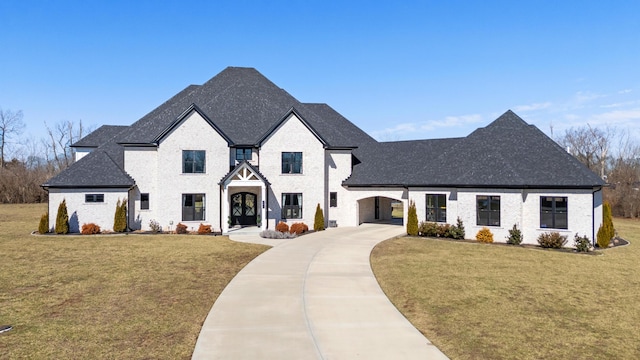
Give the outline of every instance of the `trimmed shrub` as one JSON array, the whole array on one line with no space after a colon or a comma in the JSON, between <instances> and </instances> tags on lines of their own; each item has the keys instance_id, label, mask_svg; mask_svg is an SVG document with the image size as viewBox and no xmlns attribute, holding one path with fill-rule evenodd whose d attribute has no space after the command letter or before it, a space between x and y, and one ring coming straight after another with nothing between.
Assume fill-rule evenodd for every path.
<instances>
[{"instance_id":1,"label":"trimmed shrub","mask_svg":"<svg viewBox=\"0 0 640 360\"><path fill-rule=\"evenodd\" d=\"M124 232L127 227L127 223L126 214L127 204L126 198L122 200L122 202L118 199L114 216L114 224L113 228L114 232Z\"/></svg>"},{"instance_id":2,"label":"trimmed shrub","mask_svg":"<svg viewBox=\"0 0 640 360\"><path fill-rule=\"evenodd\" d=\"M463 223L463 222L459 216L457 219L457 223L454 227L453 225L449 231L449 233L451 238L460 240L465 238L465 229Z\"/></svg>"},{"instance_id":3,"label":"trimmed shrub","mask_svg":"<svg viewBox=\"0 0 640 360\"><path fill-rule=\"evenodd\" d=\"M483 227L476 235L476 240L483 243L493 243L494 239L493 240L493 235L490 230L486 227Z\"/></svg>"},{"instance_id":4,"label":"trimmed shrub","mask_svg":"<svg viewBox=\"0 0 640 360\"><path fill-rule=\"evenodd\" d=\"M93 223L88 223L90 224L83 224L82 227L81 232L83 235L87 235L98 234L101 232L100 226L97 225Z\"/></svg>"},{"instance_id":5,"label":"trimmed shrub","mask_svg":"<svg viewBox=\"0 0 640 360\"><path fill-rule=\"evenodd\" d=\"M187 226L181 223L178 223L176 226L176 233L179 234L186 234L188 233L187 228Z\"/></svg>"},{"instance_id":6,"label":"trimmed shrub","mask_svg":"<svg viewBox=\"0 0 640 360\"><path fill-rule=\"evenodd\" d=\"M206 225L201 223L199 226L197 233L201 235L210 234L212 233L211 225Z\"/></svg>"},{"instance_id":7,"label":"trimmed shrub","mask_svg":"<svg viewBox=\"0 0 640 360\"><path fill-rule=\"evenodd\" d=\"M284 232L289 232L289 226L285 223L281 221L276 225L276 231L286 233Z\"/></svg>"},{"instance_id":8,"label":"trimmed shrub","mask_svg":"<svg viewBox=\"0 0 640 360\"><path fill-rule=\"evenodd\" d=\"M441 224L433 222L429 222L425 221L421 222L418 227L418 235L426 237L439 237L457 239L464 239L464 227L460 228L461 221L458 217L459 222L458 223L459 225Z\"/></svg>"},{"instance_id":9,"label":"trimmed shrub","mask_svg":"<svg viewBox=\"0 0 640 360\"><path fill-rule=\"evenodd\" d=\"M49 232L49 216L48 212L42 215L39 224L38 231L40 234L44 234Z\"/></svg>"},{"instance_id":10,"label":"trimmed shrub","mask_svg":"<svg viewBox=\"0 0 640 360\"><path fill-rule=\"evenodd\" d=\"M592 250L591 243L590 239L586 236L587 235L580 237L576 232L574 239L574 245L576 249L577 252L588 252Z\"/></svg>"},{"instance_id":11,"label":"trimmed shrub","mask_svg":"<svg viewBox=\"0 0 640 360\"><path fill-rule=\"evenodd\" d=\"M522 243L523 239L522 233L520 229L518 229L516 224L514 224L512 229L510 230L509 231L509 235L507 238L507 243L510 244L515 245L519 245Z\"/></svg>"},{"instance_id":12,"label":"trimmed shrub","mask_svg":"<svg viewBox=\"0 0 640 360\"><path fill-rule=\"evenodd\" d=\"M408 213L408 217L406 229L408 235L413 236L417 236L419 230L417 214L415 203L412 199L409 204Z\"/></svg>"},{"instance_id":13,"label":"trimmed shrub","mask_svg":"<svg viewBox=\"0 0 640 360\"><path fill-rule=\"evenodd\" d=\"M549 233L543 233L539 235L537 240L540 246L544 248L554 248L558 249L564 247L567 242L567 236L561 235L557 232L551 232Z\"/></svg>"},{"instance_id":14,"label":"trimmed shrub","mask_svg":"<svg viewBox=\"0 0 640 360\"><path fill-rule=\"evenodd\" d=\"M325 230L325 223L324 218L323 211L321 208L319 203L318 202L316 209L314 220L314 231L320 231Z\"/></svg>"},{"instance_id":15,"label":"trimmed shrub","mask_svg":"<svg viewBox=\"0 0 640 360\"><path fill-rule=\"evenodd\" d=\"M149 222L149 227L151 232L154 233L160 233L162 232L162 228L160 224L156 221L152 219Z\"/></svg>"},{"instance_id":16,"label":"trimmed shrub","mask_svg":"<svg viewBox=\"0 0 640 360\"><path fill-rule=\"evenodd\" d=\"M268 229L263 231L259 234L261 238L277 239L291 239L296 237L296 235L288 232L282 232Z\"/></svg>"},{"instance_id":17,"label":"trimmed shrub","mask_svg":"<svg viewBox=\"0 0 640 360\"><path fill-rule=\"evenodd\" d=\"M418 232L421 236L428 237L436 237L438 233L438 224L433 222L428 222L424 221L419 224L418 228Z\"/></svg>"},{"instance_id":18,"label":"trimmed shrub","mask_svg":"<svg viewBox=\"0 0 640 360\"><path fill-rule=\"evenodd\" d=\"M302 223L295 223L290 226L289 231L291 233L295 233L293 234L299 235L308 231L308 227L306 224Z\"/></svg>"},{"instance_id":19,"label":"trimmed shrub","mask_svg":"<svg viewBox=\"0 0 640 360\"><path fill-rule=\"evenodd\" d=\"M56 220L55 230L56 234L65 234L69 233L69 218L66 205L66 199L62 199L64 200L59 204Z\"/></svg>"},{"instance_id":20,"label":"trimmed shrub","mask_svg":"<svg viewBox=\"0 0 640 360\"><path fill-rule=\"evenodd\" d=\"M447 238L451 237L450 235L451 225L449 224L438 224L437 229L437 237L443 237Z\"/></svg>"},{"instance_id":21,"label":"trimmed shrub","mask_svg":"<svg viewBox=\"0 0 640 360\"><path fill-rule=\"evenodd\" d=\"M612 220L611 208L609 203L605 202L603 206L603 222L599 229L597 233L597 243L600 248L606 248L610 245L611 240L615 235L615 231Z\"/></svg>"}]
</instances>

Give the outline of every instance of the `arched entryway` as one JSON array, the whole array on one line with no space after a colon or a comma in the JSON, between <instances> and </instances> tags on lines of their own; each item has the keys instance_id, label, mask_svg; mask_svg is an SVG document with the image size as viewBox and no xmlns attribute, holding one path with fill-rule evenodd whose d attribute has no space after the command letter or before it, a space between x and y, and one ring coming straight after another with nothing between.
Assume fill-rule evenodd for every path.
<instances>
[{"instance_id":1,"label":"arched entryway","mask_svg":"<svg viewBox=\"0 0 640 360\"><path fill-rule=\"evenodd\" d=\"M381 196L373 196L358 200L358 224L367 223L386 223L390 224L403 225L404 221L404 203L402 200Z\"/></svg>"},{"instance_id":2,"label":"arched entryway","mask_svg":"<svg viewBox=\"0 0 640 360\"><path fill-rule=\"evenodd\" d=\"M257 225L257 195L249 192L240 192L231 195L231 226L253 226Z\"/></svg>"}]
</instances>

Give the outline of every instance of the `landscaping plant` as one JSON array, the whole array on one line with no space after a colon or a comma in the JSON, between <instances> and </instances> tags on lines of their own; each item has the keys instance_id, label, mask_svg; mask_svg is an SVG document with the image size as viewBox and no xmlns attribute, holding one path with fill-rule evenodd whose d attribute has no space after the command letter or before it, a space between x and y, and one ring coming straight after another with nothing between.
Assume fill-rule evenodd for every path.
<instances>
[{"instance_id":1,"label":"landscaping plant","mask_svg":"<svg viewBox=\"0 0 640 360\"><path fill-rule=\"evenodd\" d=\"M493 240L493 235L490 230L486 227L483 227L476 235L476 240L483 243L493 243L494 239Z\"/></svg>"},{"instance_id":2,"label":"landscaping plant","mask_svg":"<svg viewBox=\"0 0 640 360\"><path fill-rule=\"evenodd\" d=\"M289 229L289 232L294 234L299 235L308 231L308 227L306 224L302 223L295 223L291 225Z\"/></svg>"},{"instance_id":3,"label":"landscaping plant","mask_svg":"<svg viewBox=\"0 0 640 360\"><path fill-rule=\"evenodd\" d=\"M98 234L102 231L101 230L99 226L93 223L88 223L90 224L84 224L82 225L81 234L86 235Z\"/></svg>"},{"instance_id":4,"label":"landscaping plant","mask_svg":"<svg viewBox=\"0 0 640 360\"><path fill-rule=\"evenodd\" d=\"M457 239L460 240L465 238L465 230L462 219L459 217L457 217L457 224L450 229L450 234L453 239Z\"/></svg>"},{"instance_id":5,"label":"landscaping plant","mask_svg":"<svg viewBox=\"0 0 640 360\"><path fill-rule=\"evenodd\" d=\"M416 208L415 203L412 199L409 205L408 212L407 229L407 234L411 236L417 236L418 234L418 221Z\"/></svg>"},{"instance_id":6,"label":"landscaping plant","mask_svg":"<svg viewBox=\"0 0 640 360\"><path fill-rule=\"evenodd\" d=\"M62 199L64 200L59 204L56 220L55 230L56 234L65 234L69 233L69 218L66 205L66 199Z\"/></svg>"},{"instance_id":7,"label":"landscaping plant","mask_svg":"<svg viewBox=\"0 0 640 360\"><path fill-rule=\"evenodd\" d=\"M160 224L155 220L151 219L149 222L149 227L152 233L160 233L162 232L162 228Z\"/></svg>"},{"instance_id":8,"label":"landscaping plant","mask_svg":"<svg viewBox=\"0 0 640 360\"><path fill-rule=\"evenodd\" d=\"M199 226L197 233L201 235L210 234L212 233L211 225L206 225L201 223Z\"/></svg>"},{"instance_id":9,"label":"landscaping plant","mask_svg":"<svg viewBox=\"0 0 640 360\"><path fill-rule=\"evenodd\" d=\"M126 197L122 202L118 199L114 216L114 223L113 230L116 232L124 232L127 226L126 211Z\"/></svg>"},{"instance_id":10,"label":"landscaping plant","mask_svg":"<svg viewBox=\"0 0 640 360\"><path fill-rule=\"evenodd\" d=\"M187 228L187 226L181 223L178 223L176 226L176 233L179 234L186 234L188 233Z\"/></svg>"},{"instance_id":11,"label":"landscaping plant","mask_svg":"<svg viewBox=\"0 0 640 360\"><path fill-rule=\"evenodd\" d=\"M522 243L523 239L522 233L520 229L518 229L516 224L514 224L512 229L510 230L509 231L509 235L507 238L507 243L510 244L515 245L519 245Z\"/></svg>"},{"instance_id":12,"label":"landscaping plant","mask_svg":"<svg viewBox=\"0 0 640 360\"><path fill-rule=\"evenodd\" d=\"M263 238L276 239L291 239L296 237L296 233L282 232L268 229L259 233L259 236Z\"/></svg>"},{"instance_id":13,"label":"landscaping plant","mask_svg":"<svg viewBox=\"0 0 640 360\"><path fill-rule=\"evenodd\" d=\"M318 202L316 209L314 220L314 231L320 231L325 230L325 223L324 218L323 211L321 208L319 203Z\"/></svg>"},{"instance_id":14,"label":"landscaping plant","mask_svg":"<svg viewBox=\"0 0 640 360\"><path fill-rule=\"evenodd\" d=\"M603 206L603 222L599 229L597 233L597 243L600 248L607 248L609 245L611 240L615 235L615 231L612 220L612 216L610 204L606 201Z\"/></svg>"},{"instance_id":15,"label":"landscaping plant","mask_svg":"<svg viewBox=\"0 0 640 360\"><path fill-rule=\"evenodd\" d=\"M588 252L592 249L590 240L586 235L581 237L576 232L574 239L574 245L576 249L577 252Z\"/></svg>"},{"instance_id":16,"label":"landscaping plant","mask_svg":"<svg viewBox=\"0 0 640 360\"><path fill-rule=\"evenodd\" d=\"M276 225L276 231L283 232L281 233L289 232L289 227L285 222L281 221Z\"/></svg>"},{"instance_id":17,"label":"landscaping plant","mask_svg":"<svg viewBox=\"0 0 640 360\"><path fill-rule=\"evenodd\" d=\"M38 231L40 234L44 234L49 232L49 216L48 212L47 212L42 215L42 216L39 223Z\"/></svg>"},{"instance_id":18,"label":"landscaping plant","mask_svg":"<svg viewBox=\"0 0 640 360\"><path fill-rule=\"evenodd\" d=\"M561 248L565 246L567 242L567 236L561 235L557 232L551 232L545 233L540 234L537 240L540 246L544 248L553 248L557 249Z\"/></svg>"}]
</instances>

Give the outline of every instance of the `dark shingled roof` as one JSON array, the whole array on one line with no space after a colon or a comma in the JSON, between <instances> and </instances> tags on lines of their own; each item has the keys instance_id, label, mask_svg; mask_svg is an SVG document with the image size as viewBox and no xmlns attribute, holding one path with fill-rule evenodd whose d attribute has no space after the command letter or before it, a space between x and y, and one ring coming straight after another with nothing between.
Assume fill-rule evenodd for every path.
<instances>
[{"instance_id":1,"label":"dark shingled roof","mask_svg":"<svg viewBox=\"0 0 640 360\"><path fill-rule=\"evenodd\" d=\"M291 109L295 109L329 146L356 147L360 140L373 141L369 136L325 104L303 104L285 91L274 84L255 69L251 68L229 67L202 85L198 86L192 85L155 109L131 126L127 134L118 141L123 144L150 144L181 115L192 103L221 130L231 141L233 145L257 145L283 118Z\"/></svg>"},{"instance_id":2,"label":"dark shingled roof","mask_svg":"<svg viewBox=\"0 0 640 360\"><path fill-rule=\"evenodd\" d=\"M253 68L229 67L202 85L189 86L130 126L104 126L73 145L79 147L98 147L93 151L43 186L62 187L134 186L135 182L124 170L123 145L151 145L191 111L199 111L231 145L247 145L258 146L292 112L297 114L327 148L352 148L355 159L352 175L342 183L347 186L394 186L550 188L590 188L604 185L603 181L534 126L528 124L510 110L486 127L478 129L465 138L389 142L379 143L326 104L301 103L285 91L274 84Z\"/></svg>"},{"instance_id":3,"label":"dark shingled roof","mask_svg":"<svg viewBox=\"0 0 640 360\"><path fill-rule=\"evenodd\" d=\"M103 145L82 158L41 186L53 188L100 188L104 187L119 188L129 188L135 185L135 181L123 170L124 166L124 149L113 141Z\"/></svg>"},{"instance_id":4,"label":"dark shingled roof","mask_svg":"<svg viewBox=\"0 0 640 360\"><path fill-rule=\"evenodd\" d=\"M96 148L110 141L117 135L130 126L128 126L103 125L78 141L70 146L75 147L94 147Z\"/></svg>"},{"instance_id":5,"label":"dark shingled roof","mask_svg":"<svg viewBox=\"0 0 640 360\"><path fill-rule=\"evenodd\" d=\"M365 146L355 151L361 163L355 166L351 176L343 184L349 186L429 186L517 188L588 188L605 185L601 179L534 126L529 125L514 113L509 110L485 128L480 128L465 138L382 143L372 146Z\"/></svg>"}]
</instances>

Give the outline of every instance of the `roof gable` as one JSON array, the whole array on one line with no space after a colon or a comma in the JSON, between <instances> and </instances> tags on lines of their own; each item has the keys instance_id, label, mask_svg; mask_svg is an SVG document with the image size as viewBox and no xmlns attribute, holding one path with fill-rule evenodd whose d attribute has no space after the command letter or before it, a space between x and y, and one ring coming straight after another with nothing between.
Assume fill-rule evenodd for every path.
<instances>
[{"instance_id":1,"label":"roof gable","mask_svg":"<svg viewBox=\"0 0 640 360\"><path fill-rule=\"evenodd\" d=\"M59 174L50 179L41 186L52 188L129 188L135 185L135 181L124 171L119 163L119 159L115 159L107 153L114 149L100 148L93 151L70 166ZM112 142L110 146L122 147Z\"/></svg>"},{"instance_id":2,"label":"roof gable","mask_svg":"<svg viewBox=\"0 0 640 360\"><path fill-rule=\"evenodd\" d=\"M230 146L232 143L228 136L223 132L219 128L216 124L211 121L195 104L192 104L180 115L159 134L153 141L154 144L158 144L160 142L169 134L176 128L181 124L194 113L199 114Z\"/></svg>"},{"instance_id":3,"label":"roof gable","mask_svg":"<svg viewBox=\"0 0 640 360\"><path fill-rule=\"evenodd\" d=\"M249 161L244 160L235 167L219 181L218 185L226 184L232 181L260 181L268 185L270 185L269 181L266 178L260 171L248 162Z\"/></svg>"},{"instance_id":4,"label":"roof gable","mask_svg":"<svg viewBox=\"0 0 640 360\"><path fill-rule=\"evenodd\" d=\"M298 113L295 108L291 108L282 118L282 119L273 125L272 128L268 130L258 142L258 145L261 146L276 132L287 122L293 117L295 116L320 142L325 148L328 144L326 141L305 119L305 118Z\"/></svg>"}]
</instances>

